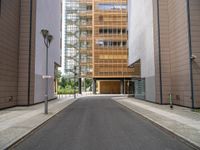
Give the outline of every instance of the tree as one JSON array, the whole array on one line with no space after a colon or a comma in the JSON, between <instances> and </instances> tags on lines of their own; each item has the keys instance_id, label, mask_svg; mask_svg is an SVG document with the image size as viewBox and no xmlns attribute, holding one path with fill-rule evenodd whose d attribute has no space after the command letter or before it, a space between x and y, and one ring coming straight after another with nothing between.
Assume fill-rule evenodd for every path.
<instances>
[{"instance_id":1,"label":"tree","mask_svg":"<svg viewBox=\"0 0 200 150\"><path fill-rule=\"evenodd\" d=\"M61 80L60 79L62 76L62 74L60 70L56 69L55 72L55 77L57 80Z\"/></svg>"},{"instance_id":2,"label":"tree","mask_svg":"<svg viewBox=\"0 0 200 150\"><path fill-rule=\"evenodd\" d=\"M86 89L90 88L91 90L92 84L92 79L87 79L86 77L85 81L85 85Z\"/></svg>"},{"instance_id":3,"label":"tree","mask_svg":"<svg viewBox=\"0 0 200 150\"><path fill-rule=\"evenodd\" d=\"M61 82L60 80L59 85L61 88L66 88L67 84L68 81L66 80L68 80L67 77L63 76L61 78Z\"/></svg>"}]
</instances>

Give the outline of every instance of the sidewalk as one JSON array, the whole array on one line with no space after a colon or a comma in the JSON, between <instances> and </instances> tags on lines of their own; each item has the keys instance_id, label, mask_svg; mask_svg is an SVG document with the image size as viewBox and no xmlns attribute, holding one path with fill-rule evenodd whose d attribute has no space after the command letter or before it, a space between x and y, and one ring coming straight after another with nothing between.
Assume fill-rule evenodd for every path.
<instances>
[{"instance_id":1,"label":"sidewalk","mask_svg":"<svg viewBox=\"0 0 200 150\"><path fill-rule=\"evenodd\" d=\"M72 97L63 97L63 98L55 100L49 102L49 114L47 115L44 114L44 105L43 103L27 107L16 107L3 110L0 111L0 150L6 148L19 140L42 124L62 110L71 104L75 101Z\"/></svg>"},{"instance_id":2,"label":"sidewalk","mask_svg":"<svg viewBox=\"0 0 200 150\"><path fill-rule=\"evenodd\" d=\"M114 97L113 99L117 102L127 107L137 113L141 115L150 120L161 127L165 128L165 129L187 141L196 147L200 148L200 113L196 112L192 112L191 109L182 107L176 106L172 109L167 105L160 105L132 98L120 97Z\"/></svg>"}]
</instances>

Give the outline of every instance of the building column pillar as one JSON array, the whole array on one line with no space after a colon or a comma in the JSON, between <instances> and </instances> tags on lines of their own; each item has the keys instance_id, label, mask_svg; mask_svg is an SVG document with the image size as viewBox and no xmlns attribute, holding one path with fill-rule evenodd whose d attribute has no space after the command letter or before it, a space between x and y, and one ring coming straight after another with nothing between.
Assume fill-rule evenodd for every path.
<instances>
[{"instance_id":1,"label":"building column pillar","mask_svg":"<svg viewBox=\"0 0 200 150\"><path fill-rule=\"evenodd\" d=\"M121 79L120 82L120 93L123 94L124 94L124 79Z\"/></svg>"},{"instance_id":2,"label":"building column pillar","mask_svg":"<svg viewBox=\"0 0 200 150\"><path fill-rule=\"evenodd\" d=\"M78 81L78 86L79 94L82 94L82 81L80 77Z\"/></svg>"},{"instance_id":3,"label":"building column pillar","mask_svg":"<svg viewBox=\"0 0 200 150\"><path fill-rule=\"evenodd\" d=\"M93 94L96 94L96 79L93 79Z\"/></svg>"}]
</instances>

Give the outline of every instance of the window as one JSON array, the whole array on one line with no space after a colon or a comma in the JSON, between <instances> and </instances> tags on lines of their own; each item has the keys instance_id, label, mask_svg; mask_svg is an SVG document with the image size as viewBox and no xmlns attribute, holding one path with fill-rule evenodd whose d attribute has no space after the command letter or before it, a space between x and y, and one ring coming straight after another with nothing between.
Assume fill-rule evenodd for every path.
<instances>
[{"instance_id":1,"label":"window","mask_svg":"<svg viewBox=\"0 0 200 150\"><path fill-rule=\"evenodd\" d=\"M101 47L104 46L104 42L102 40L98 40L97 39L96 44Z\"/></svg>"},{"instance_id":2,"label":"window","mask_svg":"<svg viewBox=\"0 0 200 150\"><path fill-rule=\"evenodd\" d=\"M113 42L113 45L116 46L117 46L117 42Z\"/></svg>"},{"instance_id":3,"label":"window","mask_svg":"<svg viewBox=\"0 0 200 150\"><path fill-rule=\"evenodd\" d=\"M99 21L102 22L103 20L103 16L99 16Z\"/></svg>"},{"instance_id":4,"label":"window","mask_svg":"<svg viewBox=\"0 0 200 150\"><path fill-rule=\"evenodd\" d=\"M123 46L126 46L126 42L124 40L123 42Z\"/></svg>"},{"instance_id":5,"label":"window","mask_svg":"<svg viewBox=\"0 0 200 150\"><path fill-rule=\"evenodd\" d=\"M123 47L127 45L127 42L125 41L111 41L97 40L96 43L98 46L103 47L117 47L115 46Z\"/></svg>"},{"instance_id":6,"label":"window","mask_svg":"<svg viewBox=\"0 0 200 150\"><path fill-rule=\"evenodd\" d=\"M87 10L92 10L92 6L87 6Z\"/></svg>"},{"instance_id":7,"label":"window","mask_svg":"<svg viewBox=\"0 0 200 150\"><path fill-rule=\"evenodd\" d=\"M102 4L97 4L97 8L100 10L126 10L127 8L127 4L121 4L107 3L100 3Z\"/></svg>"},{"instance_id":8,"label":"window","mask_svg":"<svg viewBox=\"0 0 200 150\"><path fill-rule=\"evenodd\" d=\"M120 34L121 33L121 29L118 29L118 34Z\"/></svg>"},{"instance_id":9,"label":"window","mask_svg":"<svg viewBox=\"0 0 200 150\"><path fill-rule=\"evenodd\" d=\"M111 41L108 41L108 45L109 47L113 45L112 44Z\"/></svg>"},{"instance_id":10,"label":"window","mask_svg":"<svg viewBox=\"0 0 200 150\"><path fill-rule=\"evenodd\" d=\"M113 33L116 34L117 33L117 29L113 29Z\"/></svg>"},{"instance_id":11,"label":"window","mask_svg":"<svg viewBox=\"0 0 200 150\"><path fill-rule=\"evenodd\" d=\"M99 29L99 34L104 34L102 33L107 34L121 34L121 33L125 34L127 32L126 29L118 29L114 28L110 28L108 29Z\"/></svg>"},{"instance_id":12,"label":"window","mask_svg":"<svg viewBox=\"0 0 200 150\"><path fill-rule=\"evenodd\" d=\"M122 33L125 34L126 33L126 29L122 29Z\"/></svg>"},{"instance_id":13,"label":"window","mask_svg":"<svg viewBox=\"0 0 200 150\"><path fill-rule=\"evenodd\" d=\"M99 33L102 34L103 34L103 29L99 29Z\"/></svg>"}]
</instances>

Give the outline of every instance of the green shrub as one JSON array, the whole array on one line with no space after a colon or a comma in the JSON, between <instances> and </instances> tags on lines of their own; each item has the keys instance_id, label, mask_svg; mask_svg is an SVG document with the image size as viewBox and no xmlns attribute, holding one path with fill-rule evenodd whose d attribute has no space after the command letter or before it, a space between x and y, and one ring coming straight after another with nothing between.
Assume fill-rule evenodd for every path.
<instances>
[{"instance_id":1,"label":"green shrub","mask_svg":"<svg viewBox=\"0 0 200 150\"><path fill-rule=\"evenodd\" d=\"M61 94L74 94L74 89L70 88L66 88L58 87L58 92L56 93ZM76 93L78 93L78 90L76 88Z\"/></svg>"}]
</instances>

